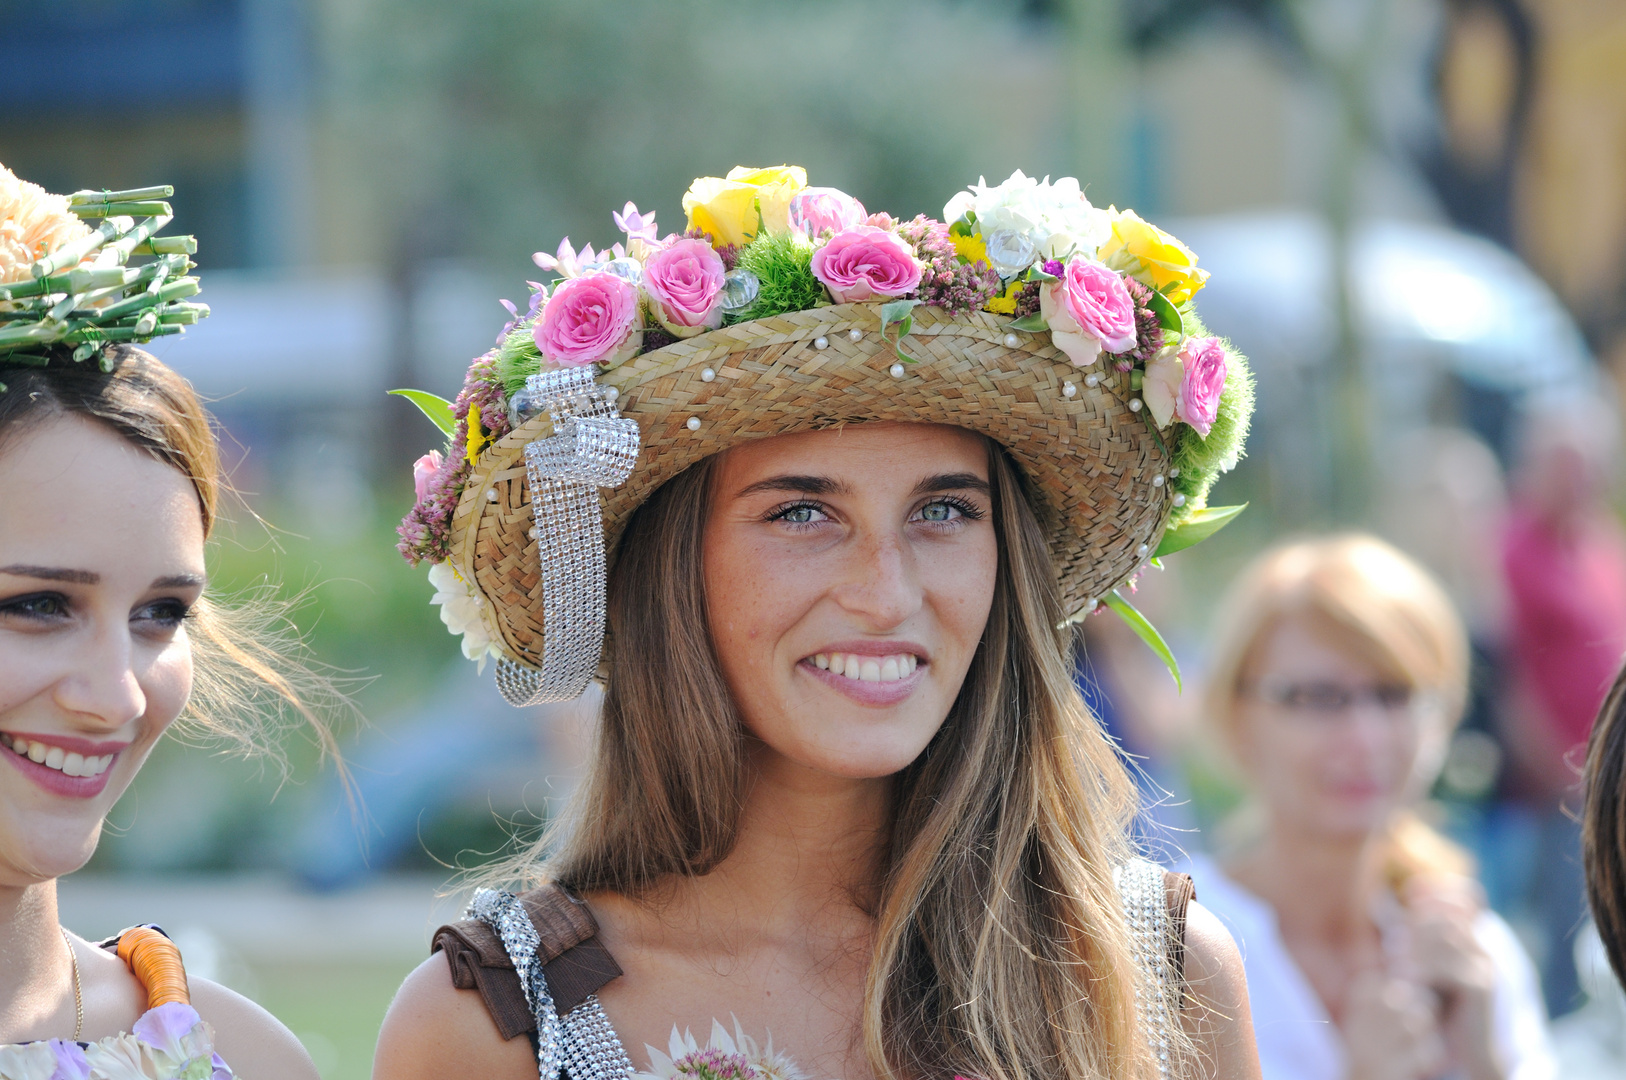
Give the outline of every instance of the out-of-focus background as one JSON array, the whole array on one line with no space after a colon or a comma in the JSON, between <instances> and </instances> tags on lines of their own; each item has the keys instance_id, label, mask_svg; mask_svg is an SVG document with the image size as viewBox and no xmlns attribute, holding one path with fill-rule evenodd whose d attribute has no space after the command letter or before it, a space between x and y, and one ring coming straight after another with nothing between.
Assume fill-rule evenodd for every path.
<instances>
[{"instance_id":1,"label":"out-of-focus background","mask_svg":"<svg viewBox=\"0 0 1626 1080\"><path fill-rule=\"evenodd\" d=\"M1215 490L1214 502L1252 504L1238 523L1142 585L1141 598L1199 679L1208 614L1229 575L1271 539L1348 524L1376 529L1444 578L1474 630L1479 696L1436 790L1436 817L1479 856L1487 892L1541 966L1575 939L1540 913L1541 826L1562 800L1562 761L1526 761L1497 680L1510 650L1497 534L1530 416L1568 417L1605 438L1617 412L1615 370L1626 363L1626 7L1609 0L689 0L461 0L0 0L0 162L52 191L174 183L177 231L196 234L209 320L155 349L213 400L243 502L211 557L227 592L270 580L306 597L299 618L320 661L371 679L355 691L372 729L345 742L366 807L357 819L308 746L292 744L293 778L181 744L165 746L118 809L92 866L63 885L65 923L88 935L158 920L178 935L192 967L242 989L288 1021L331 1080L368 1076L374 1036L391 992L459 901L455 870L480 865L564 798L591 727L590 707L511 711L438 624L425 577L394 554L394 526L411 503L410 461L439 442L436 431L389 388L415 386L449 397L507 318L498 297L524 298L532 251L617 238L609 213L630 199L674 229L691 178L785 161L894 215L937 214L959 186L1012 172L1079 176L1096 205L1131 206L1188 242L1214 277L1198 301L1209 324L1253 357L1261 389L1251 456ZM1179 740L1181 707L1150 701L1139 748L1183 773L1181 820L1212 826L1235 798L1223 776ZM1585 988L1548 998L1554 1015L1585 1008Z\"/></svg>"}]
</instances>

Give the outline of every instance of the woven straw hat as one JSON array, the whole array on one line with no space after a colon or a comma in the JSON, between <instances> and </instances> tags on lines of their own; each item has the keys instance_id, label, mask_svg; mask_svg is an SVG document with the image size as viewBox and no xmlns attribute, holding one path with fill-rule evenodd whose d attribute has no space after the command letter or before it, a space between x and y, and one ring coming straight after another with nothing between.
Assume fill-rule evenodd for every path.
<instances>
[{"instance_id":1,"label":"woven straw hat","mask_svg":"<svg viewBox=\"0 0 1626 1080\"><path fill-rule=\"evenodd\" d=\"M1068 617L1080 617L1139 568L1156 547L1175 494L1165 479L1171 462L1142 412L1131 410L1130 375L1104 365L1093 388L1044 333L1014 333L1004 317L982 312L949 316L934 308L917 308L905 347L918 364L899 365L891 343L883 337L879 303L830 306L735 324L637 356L599 376L600 384L616 389L620 414L637 421L642 441L637 465L624 485L602 491L606 542L611 554L630 514L661 485L700 460L745 440L873 420L949 424L985 434L1004 446L1027 475L1051 549ZM534 667L541 655L544 628L541 574L524 455L525 445L552 432L546 414L528 421L481 452L453 515L450 563L483 595L482 619L509 659Z\"/></svg>"}]
</instances>

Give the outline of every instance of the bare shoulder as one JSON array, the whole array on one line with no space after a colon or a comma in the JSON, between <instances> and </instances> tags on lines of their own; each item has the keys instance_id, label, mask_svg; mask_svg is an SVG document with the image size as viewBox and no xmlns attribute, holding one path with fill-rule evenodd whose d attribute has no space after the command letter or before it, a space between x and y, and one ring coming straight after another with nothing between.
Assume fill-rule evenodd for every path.
<instances>
[{"instance_id":1,"label":"bare shoulder","mask_svg":"<svg viewBox=\"0 0 1626 1080\"><path fill-rule=\"evenodd\" d=\"M1183 1015L1184 1026L1195 1044L1199 1060L1197 1075L1208 1080L1257 1080L1260 1074L1243 963L1236 942L1217 918L1199 903L1192 902L1187 911L1185 942L1185 978L1190 999Z\"/></svg>"},{"instance_id":2,"label":"bare shoulder","mask_svg":"<svg viewBox=\"0 0 1626 1080\"><path fill-rule=\"evenodd\" d=\"M536 1075L536 1065L529 1040L523 1037L505 1041L476 989L460 989L453 983L446 957L435 953L409 974L390 1006L381 1029L373 1065L373 1080L428 1080L459 1075L519 1079Z\"/></svg>"},{"instance_id":3,"label":"bare shoulder","mask_svg":"<svg viewBox=\"0 0 1626 1080\"><path fill-rule=\"evenodd\" d=\"M256 1003L225 987L203 978L189 977L188 982L192 1004L202 1018L211 1024L216 1034L216 1050L237 1075L253 1080L264 1077L290 1078L294 1080L317 1080L318 1074L309 1056L300 1042L282 1023Z\"/></svg>"}]
</instances>

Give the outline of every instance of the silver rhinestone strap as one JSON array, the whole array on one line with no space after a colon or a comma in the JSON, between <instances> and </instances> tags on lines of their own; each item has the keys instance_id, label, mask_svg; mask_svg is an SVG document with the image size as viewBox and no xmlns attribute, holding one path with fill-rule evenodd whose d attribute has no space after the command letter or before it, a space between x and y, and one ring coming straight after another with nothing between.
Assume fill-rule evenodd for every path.
<instances>
[{"instance_id":1,"label":"silver rhinestone strap","mask_svg":"<svg viewBox=\"0 0 1626 1080\"><path fill-rule=\"evenodd\" d=\"M514 894L502 890L482 889L476 892L464 917L485 922L497 934L514 965L526 1001L537 1021L538 1045L538 1074L541 1080L557 1080L566 1056L563 1046L561 1024L537 954L540 939L530 918Z\"/></svg>"},{"instance_id":2,"label":"silver rhinestone strap","mask_svg":"<svg viewBox=\"0 0 1626 1080\"><path fill-rule=\"evenodd\" d=\"M1137 970L1136 1003L1138 1017L1158 1067L1158 1075L1165 1079L1172 1076L1171 1039L1181 989L1176 983L1176 974L1170 956L1172 936L1162 867L1143 859L1136 859L1118 868L1115 877L1124 908Z\"/></svg>"},{"instance_id":3,"label":"silver rhinestone strap","mask_svg":"<svg viewBox=\"0 0 1626 1080\"><path fill-rule=\"evenodd\" d=\"M527 444L524 452L540 559L543 600L543 654L539 670L505 659L497 663L496 682L504 698L514 706L578 698L598 671L606 620L606 562L599 487L618 487L630 476L641 446L637 421L620 417L614 403L614 391L599 386L589 365L531 375L526 386L551 414L555 433Z\"/></svg>"},{"instance_id":4,"label":"silver rhinestone strap","mask_svg":"<svg viewBox=\"0 0 1626 1080\"><path fill-rule=\"evenodd\" d=\"M564 1032L563 1047L565 1068L571 1080L629 1080L634 1074L633 1065L622 1043L607 1017L597 997L593 993L562 1018Z\"/></svg>"}]
</instances>

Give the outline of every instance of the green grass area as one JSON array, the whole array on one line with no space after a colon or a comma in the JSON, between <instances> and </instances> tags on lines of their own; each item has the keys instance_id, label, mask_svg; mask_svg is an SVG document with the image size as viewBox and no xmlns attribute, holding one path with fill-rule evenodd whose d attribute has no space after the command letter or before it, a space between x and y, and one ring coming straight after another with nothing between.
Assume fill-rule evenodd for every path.
<instances>
[{"instance_id":1,"label":"green grass area","mask_svg":"<svg viewBox=\"0 0 1626 1080\"><path fill-rule=\"evenodd\" d=\"M278 965L256 964L251 970L256 1000L291 1029L306 1046L324 1080L367 1080L371 1075L373 1055L379 1028L392 997L407 973L420 961L407 958L396 964L366 963Z\"/></svg>"}]
</instances>

